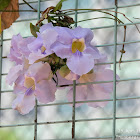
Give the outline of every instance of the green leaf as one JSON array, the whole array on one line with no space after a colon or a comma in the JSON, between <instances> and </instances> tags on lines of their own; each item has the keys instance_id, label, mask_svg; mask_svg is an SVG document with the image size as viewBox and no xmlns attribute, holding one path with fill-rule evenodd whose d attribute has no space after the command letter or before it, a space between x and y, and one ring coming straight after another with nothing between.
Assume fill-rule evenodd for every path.
<instances>
[{"instance_id":1,"label":"green leaf","mask_svg":"<svg viewBox=\"0 0 140 140\"><path fill-rule=\"evenodd\" d=\"M9 4L11 0L0 0L0 10L4 10L7 6L8 7Z\"/></svg>"},{"instance_id":2,"label":"green leaf","mask_svg":"<svg viewBox=\"0 0 140 140\"><path fill-rule=\"evenodd\" d=\"M65 65L60 68L59 73L63 78L67 76L70 72L69 68Z\"/></svg>"},{"instance_id":3,"label":"green leaf","mask_svg":"<svg viewBox=\"0 0 140 140\"><path fill-rule=\"evenodd\" d=\"M62 4L64 1L68 1L66 0L60 0L54 9L54 12L56 12L56 11L61 9L62 8Z\"/></svg>"},{"instance_id":4,"label":"green leaf","mask_svg":"<svg viewBox=\"0 0 140 140\"><path fill-rule=\"evenodd\" d=\"M37 33L35 32L39 32L39 27L36 26L31 23L30 24L30 30L33 36L36 37L37 37Z\"/></svg>"}]
</instances>

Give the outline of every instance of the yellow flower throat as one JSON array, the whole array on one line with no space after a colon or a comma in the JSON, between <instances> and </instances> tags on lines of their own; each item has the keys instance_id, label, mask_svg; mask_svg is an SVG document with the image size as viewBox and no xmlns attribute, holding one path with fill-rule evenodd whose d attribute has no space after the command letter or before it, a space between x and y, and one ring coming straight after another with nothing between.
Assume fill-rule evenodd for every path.
<instances>
[{"instance_id":1,"label":"yellow flower throat","mask_svg":"<svg viewBox=\"0 0 140 140\"><path fill-rule=\"evenodd\" d=\"M73 39L72 46L72 53L75 53L78 49L78 51L83 52L85 49L85 42L84 38L80 38L82 39Z\"/></svg>"}]
</instances>

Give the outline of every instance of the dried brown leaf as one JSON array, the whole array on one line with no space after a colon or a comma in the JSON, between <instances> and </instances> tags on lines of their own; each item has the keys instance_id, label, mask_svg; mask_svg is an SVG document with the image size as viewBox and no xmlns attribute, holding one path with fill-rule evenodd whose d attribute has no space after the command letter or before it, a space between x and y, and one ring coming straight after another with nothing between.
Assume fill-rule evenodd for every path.
<instances>
[{"instance_id":1,"label":"dried brown leaf","mask_svg":"<svg viewBox=\"0 0 140 140\"><path fill-rule=\"evenodd\" d=\"M1 31L3 31L5 29L9 28L12 24L19 16L19 12L1 12ZM15 10L13 11L17 10L15 11L19 10L19 7L18 0L11 0L11 1L7 8L4 9L6 10L11 11Z\"/></svg>"}]
</instances>

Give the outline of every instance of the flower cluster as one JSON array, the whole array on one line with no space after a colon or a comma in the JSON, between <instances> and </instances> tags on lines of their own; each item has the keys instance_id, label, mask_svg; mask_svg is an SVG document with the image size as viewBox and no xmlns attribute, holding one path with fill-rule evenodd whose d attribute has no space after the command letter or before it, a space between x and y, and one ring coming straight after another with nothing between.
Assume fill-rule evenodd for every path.
<instances>
[{"instance_id":1,"label":"flower cluster","mask_svg":"<svg viewBox=\"0 0 140 140\"><path fill-rule=\"evenodd\" d=\"M11 86L14 82L14 92L17 96L13 103L12 107L17 110L22 114L26 114L30 112L34 107L35 103L35 99L42 103L47 103L55 101L55 93L57 89L58 85L65 85L72 84L74 79L78 83L92 82L108 80L113 80L113 71L111 70L109 65L94 65L97 63L102 62L106 62L107 58L105 54L100 54L97 48L91 44L93 37L93 33L90 29L86 28L77 27L74 29L70 29L66 27L62 27L54 26L50 23L40 26L39 32L37 32L37 38L33 37L26 38L22 38L20 34L13 36L11 43L11 47L9 56L8 56L10 60L15 62L15 66L12 67L9 72L7 77L7 81ZM102 83L100 84L92 84L86 85L76 86L76 101L84 100L108 99L113 89L113 83ZM93 102L88 104L89 106L96 107L102 107L108 102ZM69 87L67 97L69 101L72 101L73 91L73 87ZM76 104L78 106L82 104Z\"/></svg>"}]
</instances>

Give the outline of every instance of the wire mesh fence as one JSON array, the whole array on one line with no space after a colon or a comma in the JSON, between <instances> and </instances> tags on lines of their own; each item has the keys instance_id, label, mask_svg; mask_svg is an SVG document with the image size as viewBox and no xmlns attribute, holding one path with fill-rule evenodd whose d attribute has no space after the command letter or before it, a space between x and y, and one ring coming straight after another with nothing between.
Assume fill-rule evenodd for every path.
<instances>
[{"instance_id":1,"label":"wire mesh fence","mask_svg":"<svg viewBox=\"0 0 140 140\"><path fill-rule=\"evenodd\" d=\"M139 35L134 25L135 24L140 24L139 20L135 18L138 18L139 8L140 4L138 0L132 1L118 0L107 0L103 1L95 0L69 0L65 3L63 8L76 8L74 9L83 8L98 8L111 9L116 11L114 14L124 20L126 19L117 13L117 11L123 12L133 18L134 16L134 20L133 24L126 21L124 25L118 25L116 21L96 20L83 22L79 22L77 21L82 20L87 17L92 18L100 15L97 13L91 11L79 12L72 12L70 15L75 18L76 23L74 27L79 26L90 28L94 31L94 35L98 45L96 45L99 49L108 54L109 62L96 64L101 65L111 64L114 73L114 77L113 81L105 81L93 82L93 84L107 83L112 82L114 83L114 89L110 99L102 100L76 101L75 97L76 95L76 86L81 86L74 81L73 84L73 102L68 102L65 97L66 91L58 91L56 101L50 104L40 104L36 102L35 109L29 115L23 116L19 115L16 111L12 110L10 106L12 101L16 97L12 94L13 87L9 87L5 82L5 78L9 69L13 64L7 59L7 55L9 52L11 36L20 32L24 37L31 36L28 25L30 22L35 23L40 17L40 12L58 1L40 0L36 1L30 0L27 1L37 9L38 9L38 13L26 12L23 10L29 10L26 4L20 1L20 18L14 23L10 29L4 31L1 36L0 59L0 110L0 134L4 133L8 134L12 133L13 140L24 139L29 140L33 139L38 140L71 140L73 135L73 140L102 139L112 140L129 139L139 139L140 133L140 126L139 122L140 118L139 109L140 100L139 83L140 78L139 76L140 72L139 67L140 57L139 59L140 46L139 48L140 39ZM104 108L89 108L84 104L88 102L102 102L104 101L109 101L109 104ZM121 71L119 68L119 63L120 51L123 44L125 44L126 53L121 64ZM123 42L123 26L127 25L127 37L126 42ZM75 108L75 104L79 103L84 103L82 107ZM116 80L116 73L120 74L120 80ZM118 86L116 88L116 82L119 82ZM88 85L92 83L84 83ZM12 138L8 139L12 140Z\"/></svg>"}]
</instances>

